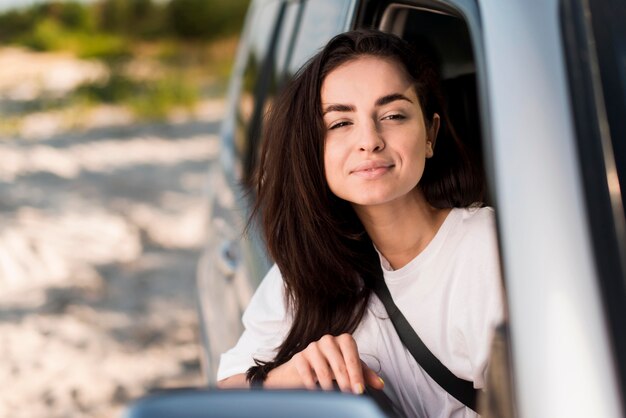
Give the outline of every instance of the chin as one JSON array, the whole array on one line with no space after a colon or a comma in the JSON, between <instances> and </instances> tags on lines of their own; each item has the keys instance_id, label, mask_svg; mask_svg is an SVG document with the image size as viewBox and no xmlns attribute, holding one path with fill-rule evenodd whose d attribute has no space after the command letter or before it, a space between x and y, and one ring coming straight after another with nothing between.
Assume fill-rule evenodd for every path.
<instances>
[{"instance_id":1,"label":"chin","mask_svg":"<svg viewBox=\"0 0 626 418\"><path fill-rule=\"evenodd\" d=\"M389 202L393 199L388 196L384 195L368 195L364 196L362 195L357 197L352 196L352 198L346 199L350 202L355 205L362 206L375 206L384 204Z\"/></svg>"},{"instance_id":2,"label":"chin","mask_svg":"<svg viewBox=\"0 0 626 418\"><path fill-rule=\"evenodd\" d=\"M419 190L414 186L408 186L404 188L402 187L382 187L378 188L374 187L369 187L361 189L361 193L355 193L354 189L349 192L351 193L344 193L343 196L339 195L338 196L354 205L366 207L369 206L378 206L405 199L413 200L413 194Z\"/></svg>"}]
</instances>

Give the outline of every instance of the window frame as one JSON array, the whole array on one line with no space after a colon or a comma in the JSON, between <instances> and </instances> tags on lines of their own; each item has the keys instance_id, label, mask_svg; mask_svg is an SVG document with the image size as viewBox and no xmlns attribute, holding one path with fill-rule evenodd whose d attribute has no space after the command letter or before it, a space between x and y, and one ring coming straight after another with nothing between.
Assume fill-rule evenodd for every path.
<instances>
[{"instance_id":1,"label":"window frame","mask_svg":"<svg viewBox=\"0 0 626 418\"><path fill-rule=\"evenodd\" d=\"M278 11L275 17L275 22L272 26L272 30L267 48L261 60L261 66L252 91L252 96L254 101L251 116L245 129L244 133L246 146L244 150L244 155L240 155L243 163L243 171L241 180L244 185L249 185L252 179L260 135L259 131L262 123L264 106L274 73L275 56L278 40L281 35L287 4L285 0L274 0L280 3L278 6Z\"/></svg>"},{"instance_id":2,"label":"window frame","mask_svg":"<svg viewBox=\"0 0 626 418\"><path fill-rule=\"evenodd\" d=\"M570 102L580 163L593 251L605 313L612 342L613 359L616 367L616 372L621 388L620 392L623 408L626 403L626 329L626 243L626 228L623 202L617 178L617 170L612 138L606 109L598 57L599 50L608 46L596 41L592 13L589 2L584 0L563 0L560 4L560 19L564 54L568 69L568 79L571 97Z\"/></svg>"}]
</instances>

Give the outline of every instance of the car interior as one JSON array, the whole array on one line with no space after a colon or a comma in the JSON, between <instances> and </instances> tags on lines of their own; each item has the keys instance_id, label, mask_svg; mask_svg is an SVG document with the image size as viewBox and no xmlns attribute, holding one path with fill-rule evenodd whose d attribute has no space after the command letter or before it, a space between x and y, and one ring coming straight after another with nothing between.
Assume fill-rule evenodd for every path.
<instances>
[{"instance_id":1,"label":"car interior","mask_svg":"<svg viewBox=\"0 0 626 418\"><path fill-rule=\"evenodd\" d=\"M393 33L410 42L420 55L428 57L437 67L449 116L456 132L469 150L474 161L483 171L481 122L476 87L476 69L470 33L463 19L451 13L439 10L434 11L407 5L391 4L384 10L379 27L383 31ZM486 196L484 204L490 204L489 200Z\"/></svg>"}]
</instances>

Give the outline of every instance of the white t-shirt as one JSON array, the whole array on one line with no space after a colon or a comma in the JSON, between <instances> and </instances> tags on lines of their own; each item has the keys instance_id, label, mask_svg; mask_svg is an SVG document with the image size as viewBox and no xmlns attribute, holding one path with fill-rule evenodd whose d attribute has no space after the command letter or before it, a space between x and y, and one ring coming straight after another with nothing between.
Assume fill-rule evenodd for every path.
<instances>
[{"instance_id":1,"label":"white t-shirt","mask_svg":"<svg viewBox=\"0 0 626 418\"><path fill-rule=\"evenodd\" d=\"M422 252L404 267L394 271L381 255L381 262L386 283L396 304L431 352L456 376L474 382L474 388L483 388L485 374L493 331L503 319L502 293L499 262L493 209L489 208L452 209L432 241ZM437 418L478 416L442 389L424 372L401 342L379 299L373 294L361 323L353 334L363 361L385 380L385 393L410 417ZM235 347L222 355L218 371L218 380L247 371L254 363L254 358L271 361L289 329L292 318L285 305L283 282L278 268L273 266L257 290L243 316L245 330Z\"/></svg>"}]
</instances>

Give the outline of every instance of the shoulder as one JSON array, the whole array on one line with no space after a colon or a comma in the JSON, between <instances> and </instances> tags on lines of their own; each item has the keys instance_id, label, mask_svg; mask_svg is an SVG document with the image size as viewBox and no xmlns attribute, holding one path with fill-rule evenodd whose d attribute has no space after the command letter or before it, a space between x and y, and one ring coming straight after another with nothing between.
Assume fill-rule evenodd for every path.
<instances>
[{"instance_id":1,"label":"shoulder","mask_svg":"<svg viewBox=\"0 0 626 418\"><path fill-rule=\"evenodd\" d=\"M468 208L457 208L453 209L458 220L452 234L463 248L471 253L478 252L486 252L490 253L497 250L497 238L495 213L492 207L472 207Z\"/></svg>"},{"instance_id":2,"label":"shoulder","mask_svg":"<svg viewBox=\"0 0 626 418\"><path fill-rule=\"evenodd\" d=\"M259 285L252 299L259 298L263 298L267 296L274 298L278 295L284 293L284 284L282 276L278 267L275 263L268 271L263 279Z\"/></svg>"},{"instance_id":3,"label":"shoulder","mask_svg":"<svg viewBox=\"0 0 626 418\"><path fill-rule=\"evenodd\" d=\"M495 290L500 286L500 273L499 254L495 215L494 209L488 207L480 208L463 208L455 209L458 220L451 235L456 242L454 258L457 266L465 279L459 281L459 285L464 288L464 291L479 293L484 291L488 288Z\"/></svg>"},{"instance_id":4,"label":"shoulder","mask_svg":"<svg viewBox=\"0 0 626 418\"><path fill-rule=\"evenodd\" d=\"M271 360L276 354L276 349L281 343L290 328L290 317L286 315L283 295L284 291L283 281L278 267L273 266L268 272L258 287L244 313L242 318L244 329L236 345L221 355L219 365L217 379L220 380L233 375L246 372L248 368L254 365L254 359Z\"/></svg>"},{"instance_id":5,"label":"shoulder","mask_svg":"<svg viewBox=\"0 0 626 418\"><path fill-rule=\"evenodd\" d=\"M266 274L260 286L272 287L274 288L278 286L282 287L283 283L283 279L280 270L277 265L278 264L273 264Z\"/></svg>"},{"instance_id":6,"label":"shoulder","mask_svg":"<svg viewBox=\"0 0 626 418\"><path fill-rule=\"evenodd\" d=\"M254 294L243 316L244 323L253 320L258 320L259 317L268 319L271 318L283 318L286 312L285 295L285 291L283 279L278 267L275 263L266 274Z\"/></svg>"},{"instance_id":7,"label":"shoulder","mask_svg":"<svg viewBox=\"0 0 626 418\"><path fill-rule=\"evenodd\" d=\"M495 230L495 210L491 207L469 207L467 208L455 208L454 210L458 212L461 219L461 224L466 228L476 233L485 232L490 232Z\"/></svg>"}]
</instances>

